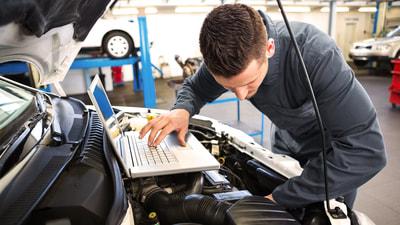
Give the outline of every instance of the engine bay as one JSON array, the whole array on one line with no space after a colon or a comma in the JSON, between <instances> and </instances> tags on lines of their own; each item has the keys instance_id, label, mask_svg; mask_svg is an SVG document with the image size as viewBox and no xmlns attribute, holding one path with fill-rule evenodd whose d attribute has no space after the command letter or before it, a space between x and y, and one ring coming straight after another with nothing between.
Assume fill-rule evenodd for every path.
<instances>
[{"instance_id":1,"label":"engine bay","mask_svg":"<svg viewBox=\"0 0 400 225\"><path fill-rule=\"evenodd\" d=\"M87 111L89 120L84 140L75 146L81 146L68 166L64 168L61 174L29 216L24 224L137 224L141 225L166 224L225 224L229 225L248 224L330 224L322 202L299 209L286 209L278 204L265 198L278 186L294 175L301 173L301 169L295 159L275 154L255 143L253 139L241 132L213 120L197 116L191 119L189 130L218 161L220 165L219 170L204 171L137 178L129 178L120 167L97 114L91 109ZM131 115L145 119L158 114L142 108L129 108ZM128 125L124 129L137 129L141 128ZM350 210L349 215L353 215Z\"/></svg>"},{"instance_id":2,"label":"engine bay","mask_svg":"<svg viewBox=\"0 0 400 225\"><path fill-rule=\"evenodd\" d=\"M188 129L220 163L220 170L215 170L140 178L132 180L125 178L125 186L132 209L135 224L147 225L154 224L248 224L300 224L298 220L303 219L303 211L299 212L295 211L289 212L281 206L263 197L271 194L275 187L285 182L288 178L243 152L246 147L248 151L252 152L251 148L242 142L235 141L234 137L224 132L217 132L214 121L192 118ZM143 118L155 116L153 112L134 114ZM253 142L249 142L255 148L260 147ZM320 218L324 218L322 209ZM140 127L133 127L133 129L140 129Z\"/></svg>"}]
</instances>

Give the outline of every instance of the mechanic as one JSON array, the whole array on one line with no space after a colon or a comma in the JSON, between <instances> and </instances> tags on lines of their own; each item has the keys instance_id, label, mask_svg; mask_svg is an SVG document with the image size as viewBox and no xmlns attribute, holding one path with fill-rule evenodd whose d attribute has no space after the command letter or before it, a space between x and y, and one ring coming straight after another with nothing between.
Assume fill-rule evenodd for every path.
<instances>
[{"instance_id":1,"label":"mechanic","mask_svg":"<svg viewBox=\"0 0 400 225\"><path fill-rule=\"evenodd\" d=\"M272 143L272 152L289 155L299 161L304 170L300 176L292 178L276 188L268 198L287 208L299 208L325 199L322 159L321 137L314 110L301 66L283 21L275 22L266 16L264 20L257 11L243 4L226 4L216 8L208 14L202 26L200 36L200 48L204 58L204 62L195 75L185 80L183 87L179 90L175 104L170 112L150 121L141 131L141 138L149 132L149 145L158 145L167 134L176 130L180 144L184 145L190 117L198 113L201 107L215 99L228 90L232 91L240 100L247 99L271 120L275 128ZM343 196L347 205L352 208L356 195L357 188L369 180L385 166L386 160L383 139L374 107L366 92L356 79L352 70L347 64L333 39L313 26L305 23L291 22L292 27L310 77L326 131L328 179L331 198Z\"/></svg>"}]
</instances>

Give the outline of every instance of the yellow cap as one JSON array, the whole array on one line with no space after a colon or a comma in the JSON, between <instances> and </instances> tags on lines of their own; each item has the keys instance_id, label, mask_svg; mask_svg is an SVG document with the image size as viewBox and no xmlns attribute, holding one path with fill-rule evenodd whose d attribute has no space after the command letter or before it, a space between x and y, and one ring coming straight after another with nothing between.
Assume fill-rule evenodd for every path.
<instances>
[{"instance_id":1,"label":"yellow cap","mask_svg":"<svg viewBox=\"0 0 400 225\"><path fill-rule=\"evenodd\" d=\"M149 121L157 117L157 115L152 113L150 113L146 115L147 120Z\"/></svg>"},{"instance_id":2,"label":"yellow cap","mask_svg":"<svg viewBox=\"0 0 400 225\"><path fill-rule=\"evenodd\" d=\"M155 219L157 216L156 212L151 212L150 214L149 212L148 218L151 219Z\"/></svg>"},{"instance_id":3,"label":"yellow cap","mask_svg":"<svg viewBox=\"0 0 400 225\"><path fill-rule=\"evenodd\" d=\"M111 131L111 136L114 138L118 136L119 134L120 136L120 132L118 128L116 128Z\"/></svg>"}]
</instances>

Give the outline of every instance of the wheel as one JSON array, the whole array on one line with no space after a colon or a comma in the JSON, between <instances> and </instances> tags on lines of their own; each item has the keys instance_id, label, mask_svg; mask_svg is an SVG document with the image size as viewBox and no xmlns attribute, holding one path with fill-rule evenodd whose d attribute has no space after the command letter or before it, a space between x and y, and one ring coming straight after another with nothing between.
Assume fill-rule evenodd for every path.
<instances>
[{"instance_id":1,"label":"wheel","mask_svg":"<svg viewBox=\"0 0 400 225\"><path fill-rule=\"evenodd\" d=\"M109 57L114 58L123 58L127 57L132 53L134 48L134 44L130 36L127 34L123 32L119 31L112 31L105 36L103 40L103 45L102 47Z\"/></svg>"},{"instance_id":2,"label":"wheel","mask_svg":"<svg viewBox=\"0 0 400 225\"><path fill-rule=\"evenodd\" d=\"M358 67L363 67L367 65L368 61L358 60L354 60L354 64Z\"/></svg>"},{"instance_id":3,"label":"wheel","mask_svg":"<svg viewBox=\"0 0 400 225\"><path fill-rule=\"evenodd\" d=\"M396 108L396 104L394 103L392 103L392 108Z\"/></svg>"}]
</instances>

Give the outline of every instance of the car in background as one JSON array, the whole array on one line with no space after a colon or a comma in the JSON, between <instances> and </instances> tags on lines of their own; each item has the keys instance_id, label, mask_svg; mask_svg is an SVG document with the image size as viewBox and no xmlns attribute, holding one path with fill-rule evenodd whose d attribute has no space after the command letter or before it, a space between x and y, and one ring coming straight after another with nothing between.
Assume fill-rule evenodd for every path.
<instances>
[{"instance_id":1,"label":"car in background","mask_svg":"<svg viewBox=\"0 0 400 225\"><path fill-rule=\"evenodd\" d=\"M350 51L349 56L353 61L355 65L361 67L366 66L370 62L389 62L391 59L400 57L400 26L399 26L387 33L384 37L369 39L359 42L354 43Z\"/></svg>"},{"instance_id":2,"label":"car in background","mask_svg":"<svg viewBox=\"0 0 400 225\"><path fill-rule=\"evenodd\" d=\"M104 53L108 56L112 58L122 58L129 57L131 54L136 55L136 45L135 40L139 40L138 27L137 23L132 19L126 20L128 19L103 18L100 18L95 24L84 41L82 45L82 52L88 52L95 51Z\"/></svg>"}]
</instances>

